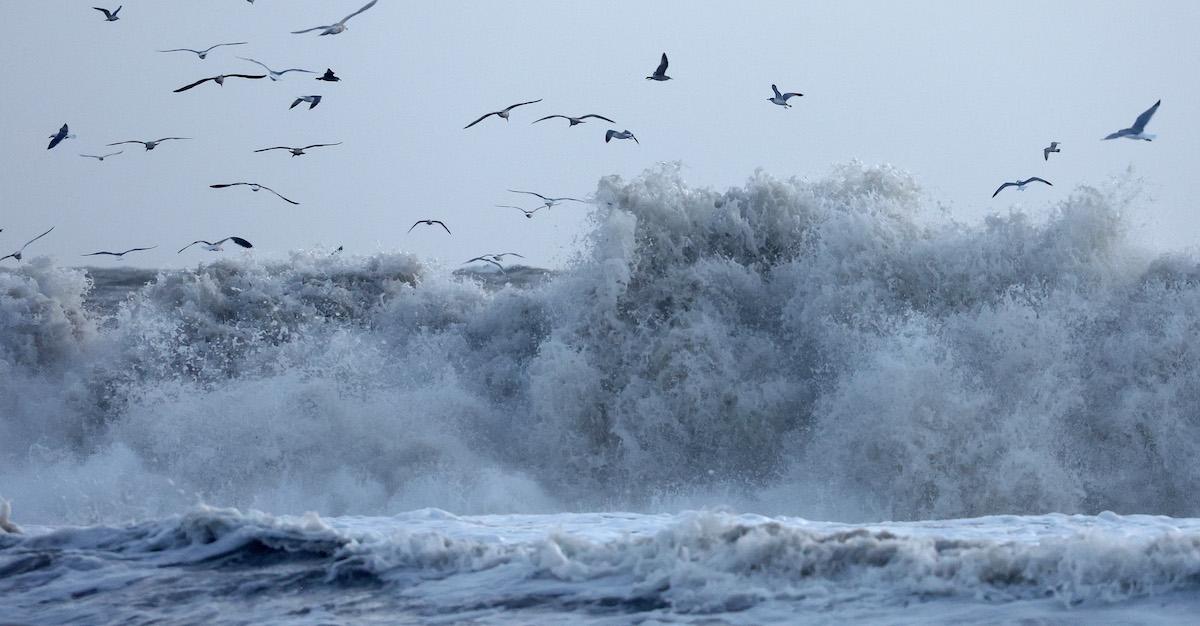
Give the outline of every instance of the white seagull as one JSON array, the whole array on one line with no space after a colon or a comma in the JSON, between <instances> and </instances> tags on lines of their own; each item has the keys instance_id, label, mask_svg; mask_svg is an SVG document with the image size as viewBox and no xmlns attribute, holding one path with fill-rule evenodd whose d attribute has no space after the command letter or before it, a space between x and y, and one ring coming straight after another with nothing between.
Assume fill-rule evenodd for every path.
<instances>
[{"instance_id":1,"label":"white seagull","mask_svg":"<svg viewBox=\"0 0 1200 626\"><path fill-rule=\"evenodd\" d=\"M48 234L55 228L51 227L50 229L25 243L20 249L13 253L0 258L0 262L9 258L13 258L20 263L24 251L29 245Z\"/></svg>"},{"instance_id":2,"label":"white seagull","mask_svg":"<svg viewBox=\"0 0 1200 626\"><path fill-rule=\"evenodd\" d=\"M786 108L791 108L792 105L787 103L788 99L792 97L803 97L802 93L795 92L781 93L775 84L770 85L775 96L768 98L768 101Z\"/></svg>"},{"instance_id":3,"label":"white seagull","mask_svg":"<svg viewBox=\"0 0 1200 626\"><path fill-rule=\"evenodd\" d=\"M414 228L418 225L432 226L435 224L440 225L448 234L452 234L451 233L447 226L440 220L428 219L419 220L414 223L407 232L411 233Z\"/></svg>"},{"instance_id":4,"label":"white seagull","mask_svg":"<svg viewBox=\"0 0 1200 626\"><path fill-rule=\"evenodd\" d=\"M286 74L290 72L298 72L316 74L317 72L309 70L296 68L292 68L279 71L275 71L263 63L252 58L240 57L236 57L238 58L258 65L268 71L269 78L273 81L278 81Z\"/></svg>"},{"instance_id":5,"label":"white seagull","mask_svg":"<svg viewBox=\"0 0 1200 626\"><path fill-rule=\"evenodd\" d=\"M213 49L224 46L232 46L245 45L249 42L235 42L231 43L225 43L217 44L203 50L197 50L185 48L164 50L159 50L160 53L181 52L185 51L193 53L197 55L199 59L204 60Z\"/></svg>"},{"instance_id":6,"label":"white seagull","mask_svg":"<svg viewBox=\"0 0 1200 626\"><path fill-rule=\"evenodd\" d=\"M633 139L637 143L641 144L634 135L634 134L626 129L620 132L611 129L606 132L605 141L607 144L613 139Z\"/></svg>"},{"instance_id":7,"label":"white seagull","mask_svg":"<svg viewBox=\"0 0 1200 626\"><path fill-rule=\"evenodd\" d=\"M660 62L653 74L646 77L647 80L664 81L673 79L665 74L669 64L666 52L662 53Z\"/></svg>"},{"instance_id":8,"label":"white seagull","mask_svg":"<svg viewBox=\"0 0 1200 626\"><path fill-rule=\"evenodd\" d=\"M261 190L267 190L281 199L293 205L297 205L301 204L283 196L274 190L261 184L246 182L234 182L236 183L220 184L216 184L210 185L210 188L221 189L239 186L246 186L250 187L252 191L257 192Z\"/></svg>"},{"instance_id":9,"label":"white seagull","mask_svg":"<svg viewBox=\"0 0 1200 626\"><path fill-rule=\"evenodd\" d=\"M1151 141L1156 138L1156 135L1150 134L1144 132L1145 127L1151 119L1161 104L1161 100L1158 100L1155 104L1137 117L1132 127L1120 130L1109 135L1103 138L1105 140L1120 138L1124 138L1138 140Z\"/></svg>"},{"instance_id":10,"label":"white seagull","mask_svg":"<svg viewBox=\"0 0 1200 626\"><path fill-rule=\"evenodd\" d=\"M511 208L516 209L520 211L524 214L526 218L532 219L533 215L539 210L547 208L547 206L543 205L539 206L534 209L530 210L518 206L512 205L495 205L496 207L501 208Z\"/></svg>"},{"instance_id":11,"label":"white seagull","mask_svg":"<svg viewBox=\"0 0 1200 626\"><path fill-rule=\"evenodd\" d=\"M86 158L92 158L96 159L101 162L109 157L118 155L123 154L123 151L116 152L103 155L94 155L80 154L79 156Z\"/></svg>"},{"instance_id":12,"label":"white seagull","mask_svg":"<svg viewBox=\"0 0 1200 626\"><path fill-rule=\"evenodd\" d=\"M573 201L586 204L588 203L584 200L567 197L560 197L554 198L545 196L539 193L527 191L508 189L509 192L536 196L545 202L545 208L550 208L564 201Z\"/></svg>"},{"instance_id":13,"label":"white seagull","mask_svg":"<svg viewBox=\"0 0 1200 626\"><path fill-rule=\"evenodd\" d=\"M379 0L372 0L368 4L334 24L315 27L298 31L292 31L293 34L302 34L317 30L321 30L320 36L331 35L337 35L347 30L346 22L358 15L373 7Z\"/></svg>"},{"instance_id":14,"label":"white seagull","mask_svg":"<svg viewBox=\"0 0 1200 626\"><path fill-rule=\"evenodd\" d=\"M285 150L290 151L293 157L304 155L306 150L318 147L328 147L341 145L342 141L337 143L325 144L314 144L298 148L294 147L280 146L263 149L254 150L255 153L265 152L275 150Z\"/></svg>"},{"instance_id":15,"label":"white seagull","mask_svg":"<svg viewBox=\"0 0 1200 626\"><path fill-rule=\"evenodd\" d=\"M560 115L556 114L547 116L534 121L532 124L555 118L562 118L569 121L569 127L585 123L584 119L591 118L595 118L610 122L615 124L615 121L597 114L588 114L577 117L573 117L565 115Z\"/></svg>"},{"instance_id":16,"label":"white seagull","mask_svg":"<svg viewBox=\"0 0 1200 626\"><path fill-rule=\"evenodd\" d=\"M103 13L104 13L106 21L111 22L118 21L119 19L118 14L123 7L124 6L119 6L115 11L111 11L105 8L97 7L91 7L94 9Z\"/></svg>"},{"instance_id":17,"label":"white seagull","mask_svg":"<svg viewBox=\"0 0 1200 626\"><path fill-rule=\"evenodd\" d=\"M109 147L118 145L131 144L142 144L147 152L153 150L162 142L170 140L188 140L191 138L175 137L168 137L150 141L145 141L131 140L107 144Z\"/></svg>"},{"instance_id":18,"label":"white seagull","mask_svg":"<svg viewBox=\"0 0 1200 626\"><path fill-rule=\"evenodd\" d=\"M49 135L50 142L47 149L52 149L55 147L65 139L74 138L77 136L73 134L70 134L68 124L64 123L56 133L50 136Z\"/></svg>"},{"instance_id":19,"label":"white seagull","mask_svg":"<svg viewBox=\"0 0 1200 626\"><path fill-rule=\"evenodd\" d=\"M157 248L157 246L148 247L132 248L122 252L100 251L88 254L80 255L83 256L99 256L103 255L115 257L119 259L123 259L124 255L128 254L132 252L151 250Z\"/></svg>"},{"instance_id":20,"label":"white seagull","mask_svg":"<svg viewBox=\"0 0 1200 626\"><path fill-rule=\"evenodd\" d=\"M261 79L266 77L266 75L227 74L222 74L217 76L205 78L184 86L175 90L174 93L180 93L191 89L208 81L212 81L221 86L223 86L225 79L230 78Z\"/></svg>"},{"instance_id":21,"label":"white seagull","mask_svg":"<svg viewBox=\"0 0 1200 626\"><path fill-rule=\"evenodd\" d=\"M249 249L254 247L249 241L243 238L235 236L230 236L215 242L211 242L204 240L197 240L180 249L177 253L181 253L192 246L198 244L203 244L206 250L214 252L224 251L222 246L226 241L231 241L238 246Z\"/></svg>"},{"instance_id":22,"label":"white seagull","mask_svg":"<svg viewBox=\"0 0 1200 626\"><path fill-rule=\"evenodd\" d=\"M538 100L522 102L508 106L500 111L496 111L485 114L463 128L468 129L489 117L495 115L508 121L510 116L511 111L518 107L541 102L543 99L536 99Z\"/></svg>"},{"instance_id":23,"label":"white seagull","mask_svg":"<svg viewBox=\"0 0 1200 626\"><path fill-rule=\"evenodd\" d=\"M306 102L310 104L309 108L310 110L316 107L322 101L322 96L318 95L311 95L309 96L303 96L296 98L289 108L289 109L293 109L303 102Z\"/></svg>"},{"instance_id":24,"label":"white seagull","mask_svg":"<svg viewBox=\"0 0 1200 626\"><path fill-rule=\"evenodd\" d=\"M1044 159L1046 161L1048 161L1049 154L1054 153L1058 153L1062 151L1059 148L1060 142L1054 141L1049 146L1043 149Z\"/></svg>"},{"instance_id":25,"label":"white seagull","mask_svg":"<svg viewBox=\"0 0 1200 626\"><path fill-rule=\"evenodd\" d=\"M1024 191L1027 184L1034 182L1040 182L1050 186L1054 186L1050 182L1038 177L1031 177L1021 181L1011 182L1006 182L996 189L992 197L994 198L999 192L1008 187L1013 186L1017 187L1019 191Z\"/></svg>"},{"instance_id":26,"label":"white seagull","mask_svg":"<svg viewBox=\"0 0 1200 626\"><path fill-rule=\"evenodd\" d=\"M492 264L498 267L501 272L506 271L502 264L492 258L488 258L492 255L482 255L484 256L477 257L464 262L464 264L468 264L476 261L480 261Z\"/></svg>"}]
</instances>

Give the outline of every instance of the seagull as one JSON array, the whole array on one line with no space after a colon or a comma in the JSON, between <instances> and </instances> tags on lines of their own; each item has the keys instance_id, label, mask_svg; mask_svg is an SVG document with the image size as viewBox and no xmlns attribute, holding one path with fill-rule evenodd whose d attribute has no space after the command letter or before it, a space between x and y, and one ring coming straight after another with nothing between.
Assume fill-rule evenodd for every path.
<instances>
[{"instance_id":1,"label":"seagull","mask_svg":"<svg viewBox=\"0 0 1200 626\"><path fill-rule=\"evenodd\" d=\"M94 155L80 154L79 156L86 158L92 158L96 159L101 162L109 157L118 155L123 154L123 151L119 151L113 153L102 155Z\"/></svg>"},{"instance_id":2,"label":"seagull","mask_svg":"<svg viewBox=\"0 0 1200 626\"><path fill-rule=\"evenodd\" d=\"M344 250L344 246L339 244L338 248L333 251L330 255L330 256L334 256L339 254L343 252Z\"/></svg>"},{"instance_id":3,"label":"seagull","mask_svg":"<svg viewBox=\"0 0 1200 626\"><path fill-rule=\"evenodd\" d=\"M1061 142L1053 141L1050 146L1043 149L1044 160L1048 161L1049 153L1058 153L1062 151L1058 147Z\"/></svg>"},{"instance_id":4,"label":"seagull","mask_svg":"<svg viewBox=\"0 0 1200 626\"><path fill-rule=\"evenodd\" d=\"M1161 103L1159 99L1155 104L1137 117L1132 127L1120 130L1105 137L1104 140L1119 138L1123 137L1129 139L1137 140L1152 141L1156 136L1152 134L1144 133L1144 129L1157 110Z\"/></svg>"},{"instance_id":5,"label":"seagull","mask_svg":"<svg viewBox=\"0 0 1200 626\"><path fill-rule=\"evenodd\" d=\"M545 203L545 208L551 208L563 201L573 201L586 204L587 202L583 200L567 197L551 198L535 192L508 189L508 192L531 195L541 198Z\"/></svg>"},{"instance_id":6,"label":"seagull","mask_svg":"<svg viewBox=\"0 0 1200 626\"><path fill-rule=\"evenodd\" d=\"M495 261L502 261L505 256L515 256L524 259L525 257L519 253L511 252L502 253L486 254L467 261L464 263L470 263L474 261L481 260L487 261L489 258Z\"/></svg>"},{"instance_id":7,"label":"seagull","mask_svg":"<svg viewBox=\"0 0 1200 626\"><path fill-rule=\"evenodd\" d=\"M631 131L626 130L619 132L611 129L606 132L605 141L607 144L613 139L633 139L636 143L640 143Z\"/></svg>"},{"instance_id":8,"label":"seagull","mask_svg":"<svg viewBox=\"0 0 1200 626\"><path fill-rule=\"evenodd\" d=\"M18 251L0 258L0 262L8 258L13 258L19 262L22 260L22 256L25 249L27 247L34 242L48 234L55 228L51 227L50 229L25 243Z\"/></svg>"},{"instance_id":9,"label":"seagull","mask_svg":"<svg viewBox=\"0 0 1200 626\"><path fill-rule=\"evenodd\" d=\"M249 241L243 238L235 236L230 236L215 242L211 242L204 240L197 240L180 249L177 253L181 253L192 246L198 244L204 244L205 249L209 251L218 252L223 251L222 244L228 241L231 241L238 246L249 249L254 247Z\"/></svg>"},{"instance_id":10,"label":"seagull","mask_svg":"<svg viewBox=\"0 0 1200 626\"><path fill-rule=\"evenodd\" d=\"M255 59L243 57L237 57L239 59L254 63L262 67L268 71L269 78L273 81L279 81L286 73L293 72L298 72L314 74L318 72L296 68L287 69L280 71L276 71Z\"/></svg>"},{"instance_id":11,"label":"seagull","mask_svg":"<svg viewBox=\"0 0 1200 626\"><path fill-rule=\"evenodd\" d=\"M477 124L490 116L496 115L508 121L512 110L518 107L530 104L541 102L542 98L537 100L518 103L511 105L500 111L490 112L480 117L463 128L468 129Z\"/></svg>"},{"instance_id":12,"label":"seagull","mask_svg":"<svg viewBox=\"0 0 1200 626\"><path fill-rule=\"evenodd\" d=\"M119 19L118 14L123 7L124 6L120 6L114 11L110 11L107 9L99 7L91 7L94 9L103 13L104 13L106 21L111 22L118 21Z\"/></svg>"},{"instance_id":13,"label":"seagull","mask_svg":"<svg viewBox=\"0 0 1200 626\"><path fill-rule=\"evenodd\" d=\"M227 74L222 74L217 76L202 79L182 87L174 90L174 93L180 93L191 89L208 81L213 81L218 85L223 86L224 82L227 78L238 77L248 79L261 79L266 77L266 75Z\"/></svg>"},{"instance_id":14,"label":"seagull","mask_svg":"<svg viewBox=\"0 0 1200 626\"><path fill-rule=\"evenodd\" d=\"M104 255L122 258L127 254L133 252L151 250L157 248L157 246L151 246L153 247L133 248L120 252L100 251L88 254L80 255L83 256L95 256Z\"/></svg>"},{"instance_id":15,"label":"seagull","mask_svg":"<svg viewBox=\"0 0 1200 626\"><path fill-rule=\"evenodd\" d=\"M996 189L992 197L994 198L999 192L1008 187L1012 186L1016 186L1019 191L1024 191L1026 185L1032 182L1039 182L1044 183L1050 186L1054 186L1050 182L1038 177L1031 177L1022 181L1010 182L1006 182Z\"/></svg>"},{"instance_id":16,"label":"seagull","mask_svg":"<svg viewBox=\"0 0 1200 626\"><path fill-rule=\"evenodd\" d=\"M331 35L337 35L347 30L346 23L352 18L366 11L374 6L378 0L372 0L368 4L334 24L330 25L320 26L298 31L292 31L292 34L302 34L317 30L321 30L320 36Z\"/></svg>"},{"instance_id":17,"label":"seagull","mask_svg":"<svg viewBox=\"0 0 1200 626\"><path fill-rule=\"evenodd\" d=\"M293 157L304 155L306 150L313 148L335 146L341 145L342 141L337 143L327 144L314 144L300 148L280 146L256 150L253 152L257 153L275 150L286 150L290 151Z\"/></svg>"},{"instance_id":18,"label":"seagull","mask_svg":"<svg viewBox=\"0 0 1200 626\"><path fill-rule=\"evenodd\" d=\"M337 77L332 69L327 68L326 72L321 76L316 78L315 80L330 82L339 82L341 79Z\"/></svg>"},{"instance_id":19,"label":"seagull","mask_svg":"<svg viewBox=\"0 0 1200 626\"><path fill-rule=\"evenodd\" d=\"M646 77L647 80L664 81L671 80L671 77L667 76L666 72L668 65L668 58L665 52L663 52L661 58L660 63L652 75Z\"/></svg>"},{"instance_id":20,"label":"seagull","mask_svg":"<svg viewBox=\"0 0 1200 626\"><path fill-rule=\"evenodd\" d=\"M498 267L502 273L505 269L502 264L495 260L487 257L491 255L485 255L483 256L474 258L465 262L464 264L468 264L477 261L481 261L492 264Z\"/></svg>"},{"instance_id":21,"label":"seagull","mask_svg":"<svg viewBox=\"0 0 1200 626\"><path fill-rule=\"evenodd\" d=\"M595 118L607 121L615 124L615 121L605 117L595 114L590 114L574 117L556 114L547 116L534 121L531 124L555 118L561 118L569 120L569 127L585 123L584 120L587 118Z\"/></svg>"},{"instance_id":22,"label":"seagull","mask_svg":"<svg viewBox=\"0 0 1200 626\"><path fill-rule=\"evenodd\" d=\"M256 183L242 182L235 182L237 183L219 184L210 185L210 188L219 189L227 188L237 186L246 186L250 187L252 191L257 192L264 189L272 193L281 199L293 205L297 205L301 204L283 196L271 188Z\"/></svg>"},{"instance_id":23,"label":"seagull","mask_svg":"<svg viewBox=\"0 0 1200 626\"><path fill-rule=\"evenodd\" d=\"M293 109L302 102L306 102L310 103L309 110L314 108L322 101L322 96L318 95L313 95L309 96L302 96L297 98L288 109Z\"/></svg>"},{"instance_id":24,"label":"seagull","mask_svg":"<svg viewBox=\"0 0 1200 626\"><path fill-rule=\"evenodd\" d=\"M167 137L151 141L145 141L131 140L107 144L107 146L113 146L127 144L142 144L147 152L153 150L162 142L170 140L188 140L191 138L175 137Z\"/></svg>"},{"instance_id":25,"label":"seagull","mask_svg":"<svg viewBox=\"0 0 1200 626\"><path fill-rule=\"evenodd\" d=\"M804 95L803 94L796 92L781 93L775 84L772 84L771 87L775 96L767 99L774 104L787 108L791 108L792 105L787 103L788 99L794 96L801 97Z\"/></svg>"},{"instance_id":26,"label":"seagull","mask_svg":"<svg viewBox=\"0 0 1200 626\"><path fill-rule=\"evenodd\" d=\"M73 134L70 134L68 124L64 123L60 129L53 135L49 136L50 142L47 149L52 149L55 147L65 139L74 138L77 136Z\"/></svg>"},{"instance_id":27,"label":"seagull","mask_svg":"<svg viewBox=\"0 0 1200 626\"><path fill-rule=\"evenodd\" d=\"M411 232L417 225L425 224L423 225L430 226L436 224L440 225L449 234L451 234L447 226L440 220L427 219L425 220L419 220L413 224L407 232Z\"/></svg>"},{"instance_id":28,"label":"seagull","mask_svg":"<svg viewBox=\"0 0 1200 626\"><path fill-rule=\"evenodd\" d=\"M495 205L499 208L511 208L516 209L523 212L526 218L532 219L534 213L542 209L547 208L547 205L543 205L531 210L528 210L518 206L512 205Z\"/></svg>"},{"instance_id":29,"label":"seagull","mask_svg":"<svg viewBox=\"0 0 1200 626\"><path fill-rule=\"evenodd\" d=\"M160 53L180 52L184 51L193 53L197 55L199 59L204 60L213 49L224 46L232 46L245 45L249 42L235 42L231 43L225 43L217 44L203 50L197 50L185 48L164 50L159 50Z\"/></svg>"}]
</instances>

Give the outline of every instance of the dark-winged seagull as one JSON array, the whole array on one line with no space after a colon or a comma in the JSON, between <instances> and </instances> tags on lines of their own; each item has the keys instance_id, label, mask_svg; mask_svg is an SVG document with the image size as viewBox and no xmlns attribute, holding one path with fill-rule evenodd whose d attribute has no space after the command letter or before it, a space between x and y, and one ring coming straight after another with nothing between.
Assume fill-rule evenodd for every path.
<instances>
[{"instance_id":1,"label":"dark-winged seagull","mask_svg":"<svg viewBox=\"0 0 1200 626\"><path fill-rule=\"evenodd\" d=\"M259 153L276 150L285 150L290 151L293 157L304 155L306 154L306 150L319 147L328 147L341 145L342 141L337 143L325 144L314 144L298 148L294 147L280 146L263 149L254 150L255 153Z\"/></svg>"},{"instance_id":2,"label":"dark-winged seagull","mask_svg":"<svg viewBox=\"0 0 1200 626\"><path fill-rule=\"evenodd\" d=\"M211 242L204 240L197 240L180 249L177 253L181 253L192 246L199 244L203 244L206 250L214 252L218 252L223 251L222 244L229 241L243 248L253 248L252 243L243 238L235 236L230 236L215 242Z\"/></svg>"},{"instance_id":3,"label":"dark-winged seagull","mask_svg":"<svg viewBox=\"0 0 1200 626\"><path fill-rule=\"evenodd\" d=\"M219 189L229 188L239 186L248 186L252 191L257 192L261 190L267 190L281 199L291 204L296 205L301 204L283 196L274 190L261 184L246 182L234 182L236 183L218 184L210 185L210 188Z\"/></svg>"},{"instance_id":4,"label":"dark-winged seagull","mask_svg":"<svg viewBox=\"0 0 1200 626\"><path fill-rule=\"evenodd\" d=\"M770 85L775 96L768 98L768 101L780 106L787 108L791 108L791 105L787 101L792 97L802 97L803 93L793 92L781 93L775 84Z\"/></svg>"},{"instance_id":5,"label":"dark-winged seagull","mask_svg":"<svg viewBox=\"0 0 1200 626\"><path fill-rule=\"evenodd\" d=\"M499 111L490 112L483 115L471 123L464 127L464 129L468 129L489 117L495 115L508 121L512 110L519 107L540 102L543 100L541 98L536 100L517 103L509 106Z\"/></svg>"},{"instance_id":6,"label":"dark-winged seagull","mask_svg":"<svg viewBox=\"0 0 1200 626\"><path fill-rule=\"evenodd\" d=\"M1157 100L1155 104L1137 117L1132 127L1120 130L1108 135L1102 139L1106 140L1121 138L1136 140L1152 141L1157 135L1149 134L1144 132L1145 127L1151 119L1161 104L1161 100Z\"/></svg>"},{"instance_id":7,"label":"dark-winged seagull","mask_svg":"<svg viewBox=\"0 0 1200 626\"><path fill-rule=\"evenodd\" d=\"M190 52L196 54L200 60L205 60L209 52L210 52L216 48L226 46L232 46L245 45L249 42L234 42L230 43L222 43L211 46L203 50L197 50L185 48L175 49L161 50L157 51L161 53L182 52Z\"/></svg>"},{"instance_id":8,"label":"dark-winged seagull","mask_svg":"<svg viewBox=\"0 0 1200 626\"><path fill-rule=\"evenodd\" d=\"M584 120L588 118L595 118L610 122L615 124L615 121L597 114L588 114L577 117L573 117L565 115L550 115L531 122L532 124L551 119L558 118L569 120L569 127L585 123Z\"/></svg>"},{"instance_id":9,"label":"dark-winged seagull","mask_svg":"<svg viewBox=\"0 0 1200 626\"><path fill-rule=\"evenodd\" d=\"M464 262L464 266L466 264L472 263L476 261L480 261L492 264L498 267L502 273L506 270L501 263L489 257L491 255L485 255L483 256L477 257Z\"/></svg>"},{"instance_id":10,"label":"dark-winged seagull","mask_svg":"<svg viewBox=\"0 0 1200 626\"><path fill-rule=\"evenodd\" d=\"M520 254L513 252L506 252L504 253L495 253L482 255L469 260L464 263L470 263L479 260L486 261L490 259L496 261L503 261L504 256L515 256L522 259L527 258Z\"/></svg>"},{"instance_id":11,"label":"dark-winged seagull","mask_svg":"<svg viewBox=\"0 0 1200 626\"><path fill-rule=\"evenodd\" d=\"M1013 186L1017 187L1019 191L1024 191L1027 184L1034 182L1040 182L1050 186L1054 186L1050 182L1038 177L1031 177L1021 181L1011 182L1006 182L997 188L992 197L994 198L999 192L1008 187Z\"/></svg>"},{"instance_id":12,"label":"dark-winged seagull","mask_svg":"<svg viewBox=\"0 0 1200 626\"><path fill-rule=\"evenodd\" d=\"M334 24L315 27L298 31L292 31L292 34L302 34L318 30L321 30L320 36L331 35L337 35L347 30L346 22L371 8L376 4L378 0L371 0L371 2Z\"/></svg>"},{"instance_id":13,"label":"dark-winged seagull","mask_svg":"<svg viewBox=\"0 0 1200 626\"><path fill-rule=\"evenodd\" d=\"M150 247L145 247L133 248L120 252L102 251L81 255L86 257L91 256L112 256L121 259L127 254L134 252L151 250L157 248L157 246L152 246Z\"/></svg>"},{"instance_id":14,"label":"dark-winged seagull","mask_svg":"<svg viewBox=\"0 0 1200 626\"><path fill-rule=\"evenodd\" d=\"M634 135L634 134L627 129L619 132L611 129L606 132L605 141L607 144L613 139L633 139L637 143L641 144Z\"/></svg>"},{"instance_id":15,"label":"dark-winged seagull","mask_svg":"<svg viewBox=\"0 0 1200 626\"><path fill-rule=\"evenodd\" d=\"M123 151L119 151L117 152L111 153L103 155L94 155L80 154L79 156L86 158L92 158L102 162L109 157L118 155L123 154Z\"/></svg>"},{"instance_id":16,"label":"dark-winged seagull","mask_svg":"<svg viewBox=\"0 0 1200 626\"><path fill-rule=\"evenodd\" d=\"M1048 162L1049 154L1054 153L1058 153L1062 151L1059 148L1060 142L1054 141L1049 146L1043 149L1044 160Z\"/></svg>"},{"instance_id":17,"label":"dark-winged seagull","mask_svg":"<svg viewBox=\"0 0 1200 626\"><path fill-rule=\"evenodd\" d=\"M140 144L144 146L146 151L154 150L161 142L172 140L188 140L191 138L177 137L166 137L150 141L131 140L107 144L109 147L118 145L131 144Z\"/></svg>"},{"instance_id":18,"label":"dark-winged seagull","mask_svg":"<svg viewBox=\"0 0 1200 626\"><path fill-rule=\"evenodd\" d=\"M106 21L111 22L118 21L119 19L118 14L124 6L119 6L115 11L111 11L105 8L99 7L91 7L94 9L103 13L104 13Z\"/></svg>"},{"instance_id":19,"label":"dark-winged seagull","mask_svg":"<svg viewBox=\"0 0 1200 626\"><path fill-rule=\"evenodd\" d=\"M326 72L321 76L316 78L315 80L330 82L339 82L341 77L337 77L332 69L327 68Z\"/></svg>"},{"instance_id":20,"label":"dark-winged seagull","mask_svg":"<svg viewBox=\"0 0 1200 626\"><path fill-rule=\"evenodd\" d=\"M28 246L51 232L55 228L51 226L51 228L34 238L25 243L20 249L15 252L0 258L0 261L10 258L12 258L19 262L22 260L24 251Z\"/></svg>"},{"instance_id":21,"label":"dark-winged seagull","mask_svg":"<svg viewBox=\"0 0 1200 626\"><path fill-rule=\"evenodd\" d=\"M646 77L647 80L664 81L673 79L671 77L666 75L667 68L669 63L667 55L664 51L662 54L660 62L653 74Z\"/></svg>"},{"instance_id":22,"label":"dark-winged seagull","mask_svg":"<svg viewBox=\"0 0 1200 626\"><path fill-rule=\"evenodd\" d=\"M534 209L530 210L525 208L513 205L495 205L496 207L501 208L509 208L516 209L520 211L524 214L526 218L532 219L533 215L539 210L547 208L547 205L543 205L539 206Z\"/></svg>"},{"instance_id":23,"label":"dark-winged seagull","mask_svg":"<svg viewBox=\"0 0 1200 626\"><path fill-rule=\"evenodd\" d=\"M310 104L309 108L310 110L316 107L322 100L322 95L311 95L309 96L303 96L296 98L289 108L289 109L293 109L303 102L306 102Z\"/></svg>"},{"instance_id":24,"label":"dark-winged seagull","mask_svg":"<svg viewBox=\"0 0 1200 626\"><path fill-rule=\"evenodd\" d=\"M304 69L293 68L277 71L272 69L263 63L252 58L240 57L236 57L240 59L253 63L265 69L268 73L269 78L273 81L278 81L286 74L290 72L297 72L314 74L318 72Z\"/></svg>"},{"instance_id":25,"label":"dark-winged seagull","mask_svg":"<svg viewBox=\"0 0 1200 626\"><path fill-rule=\"evenodd\" d=\"M443 222L439 220L429 219L419 220L414 223L407 232L411 233L414 228L418 225L432 226L435 224L440 225L448 234L452 234L451 233L447 226Z\"/></svg>"},{"instance_id":26,"label":"dark-winged seagull","mask_svg":"<svg viewBox=\"0 0 1200 626\"><path fill-rule=\"evenodd\" d=\"M550 208L564 201L573 201L586 204L586 201L569 197L548 197L536 192L508 189L509 192L536 196L545 202L545 208Z\"/></svg>"},{"instance_id":27,"label":"dark-winged seagull","mask_svg":"<svg viewBox=\"0 0 1200 626\"><path fill-rule=\"evenodd\" d=\"M225 79L230 78L261 79L266 77L266 75L227 74L222 74L217 76L205 78L184 86L175 90L174 93L179 93L187 91L197 86L207 82L212 81L221 86L223 86Z\"/></svg>"},{"instance_id":28,"label":"dark-winged seagull","mask_svg":"<svg viewBox=\"0 0 1200 626\"><path fill-rule=\"evenodd\" d=\"M69 125L64 123L57 132L49 137L50 141L47 150L52 149L55 147L65 139L71 138L75 138L75 135L69 133Z\"/></svg>"}]
</instances>

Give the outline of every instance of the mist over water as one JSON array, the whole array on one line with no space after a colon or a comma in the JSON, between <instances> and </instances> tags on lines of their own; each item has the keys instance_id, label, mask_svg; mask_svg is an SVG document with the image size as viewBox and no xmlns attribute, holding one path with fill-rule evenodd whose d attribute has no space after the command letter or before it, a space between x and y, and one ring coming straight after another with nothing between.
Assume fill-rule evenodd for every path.
<instances>
[{"instance_id":1,"label":"mist over water","mask_svg":"<svg viewBox=\"0 0 1200 626\"><path fill-rule=\"evenodd\" d=\"M1190 494L1200 476L1200 270L1192 256L1146 254L1129 242L1125 220L1144 209L1132 181L1080 188L1061 205L1011 212L972 226L953 222L903 172L851 163L818 180L776 179L758 172L740 187L722 191L689 186L672 165L649 171L635 180L601 179L587 245L572 266L552 276L520 275L503 287L426 265L412 255L328 256L328 252L296 253L284 262L232 256L192 270L159 273L147 286L123 285L120 272L95 276L37 259L0 274L0 488L27 524L114 521L172 514L198 501L281 513L380 514L433 506L461 513L664 509L724 503L759 512L851 520L1113 511L1198 516L1200 505Z\"/></svg>"}]
</instances>

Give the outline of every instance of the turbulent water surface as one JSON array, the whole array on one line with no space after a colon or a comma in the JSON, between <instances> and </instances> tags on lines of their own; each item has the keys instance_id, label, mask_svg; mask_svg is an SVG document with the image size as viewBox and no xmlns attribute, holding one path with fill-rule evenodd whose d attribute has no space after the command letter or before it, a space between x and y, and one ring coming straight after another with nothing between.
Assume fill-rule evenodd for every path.
<instances>
[{"instance_id":1,"label":"turbulent water surface","mask_svg":"<svg viewBox=\"0 0 1200 626\"><path fill-rule=\"evenodd\" d=\"M525 267L501 274L457 275L400 253L361 257L298 253L280 262L233 256L187 271L82 270L35 259L0 273L0 489L27 535L0 537L0 597L16 603L18 622L124 621L178 611L180 620L244 615L249 595L269 597L258 616L318 623L328 617L527 623L577 613L593 620L765 621L855 615L913 604L906 617L980 617L1009 604L1066 618L1088 611L1140 611L1147 602L1168 622L1200 587L1200 530L1186 518L1200 515L1200 266L1194 257L1149 255L1129 243L1125 224L1139 202L1126 183L1080 189L1064 204L963 226L936 209L906 174L850 164L816 182L759 176L727 192L690 187L668 166L631 181L602 179L586 248L570 266L552 274ZM672 511L715 506L763 514L854 521L1007 517L856 527L718 513L671 516L600 514L592 511ZM194 508L198 500L238 510Z\"/></svg>"}]
</instances>

